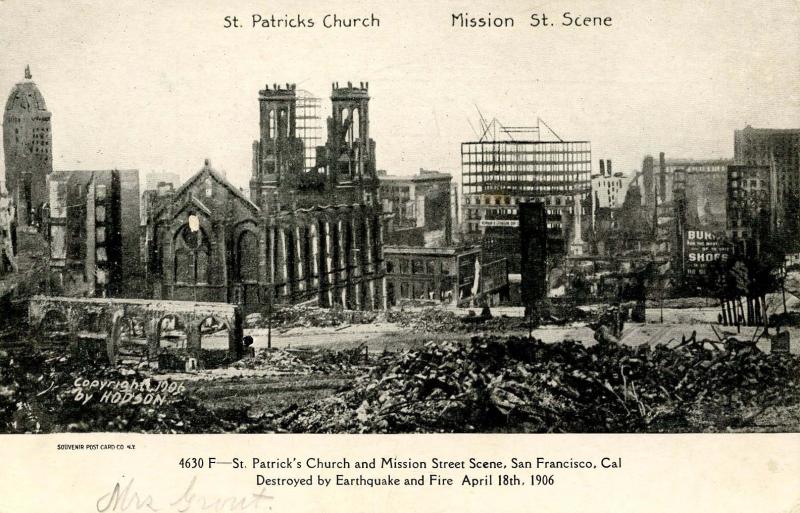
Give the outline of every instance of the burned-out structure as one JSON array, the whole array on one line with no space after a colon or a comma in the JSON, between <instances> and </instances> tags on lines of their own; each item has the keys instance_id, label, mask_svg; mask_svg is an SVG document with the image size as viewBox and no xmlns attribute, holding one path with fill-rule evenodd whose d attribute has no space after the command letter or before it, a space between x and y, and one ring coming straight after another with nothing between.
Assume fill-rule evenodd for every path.
<instances>
[{"instance_id":1,"label":"burned-out structure","mask_svg":"<svg viewBox=\"0 0 800 513\"><path fill-rule=\"evenodd\" d=\"M506 133L507 139L496 138L490 124L480 140L462 143L461 149L464 207L465 241L479 242L485 251L499 257L509 257L509 272L518 274L521 268L520 257L518 205L525 202L540 202L545 206L546 226L551 254L562 254L581 247L583 234L574 235L574 217L589 216L591 212L591 143L587 141L540 140L538 127L501 127L501 131ZM533 132L535 137L521 139L529 132Z\"/></svg>"},{"instance_id":2,"label":"burned-out structure","mask_svg":"<svg viewBox=\"0 0 800 513\"><path fill-rule=\"evenodd\" d=\"M757 249L760 239L772 232L773 210L771 200L774 187L772 183L770 166L762 165L742 165L728 165L727 180L727 202L726 207L727 235L734 245L745 253Z\"/></svg>"},{"instance_id":3,"label":"burned-out structure","mask_svg":"<svg viewBox=\"0 0 800 513\"><path fill-rule=\"evenodd\" d=\"M295 85L267 87L259 93L260 137L254 144L249 198L206 163L201 170L175 191L167 202L155 202L147 222L148 269L154 296L159 298L237 303L251 309L268 303L338 305L353 309L385 308L385 291L381 215L375 166L375 142L369 137L368 84L342 86L334 83L331 94L332 109L325 146L316 148L315 167L307 170L303 140L297 133L297 98Z\"/></svg>"},{"instance_id":4,"label":"burned-out structure","mask_svg":"<svg viewBox=\"0 0 800 513\"><path fill-rule=\"evenodd\" d=\"M62 291L69 295L100 296L131 296L143 292L137 289L141 267L138 226L136 222L139 218L139 187L137 170L71 170L54 172L49 176L48 235L50 249L49 262L51 270L57 274Z\"/></svg>"},{"instance_id":5,"label":"burned-out structure","mask_svg":"<svg viewBox=\"0 0 800 513\"><path fill-rule=\"evenodd\" d=\"M764 166L768 169L759 173L766 174L768 191L770 226L776 228L788 223L792 226L797 226L797 204L800 200L800 129L774 129L754 128L748 125L743 129L734 131L734 161L735 165L756 166ZM757 179L753 176L750 180Z\"/></svg>"},{"instance_id":6,"label":"burned-out structure","mask_svg":"<svg viewBox=\"0 0 800 513\"><path fill-rule=\"evenodd\" d=\"M10 199L6 194L0 193L0 277L12 271L16 271L17 267L12 228L14 221L14 209Z\"/></svg>"},{"instance_id":7,"label":"burned-out structure","mask_svg":"<svg viewBox=\"0 0 800 513\"><path fill-rule=\"evenodd\" d=\"M477 245L464 245L441 247L427 247L396 245L386 245L385 250L387 289L387 302L389 306L398 306L406 304L436 304L441 303L457 306L467 306L479 304L497 305L508 286L507 260L504 258L489 262L481 262L481 248Z\"/></svg>"},{"instance_id":8,"label":"burned-out structure","mask_svg":"<svg viewBox=\"0 0 800 513\"><path fill-rule=\"evenodd\" d=\"M423 246L450 246L453 241L453 227L452 204L455 200L452 194L451 175L437 171L420 169L419 173L413 176L379 175L380 187L380 196L384 212L387 216L385 233L387 244L393 244Z\"/></svg>"}]
</instances>

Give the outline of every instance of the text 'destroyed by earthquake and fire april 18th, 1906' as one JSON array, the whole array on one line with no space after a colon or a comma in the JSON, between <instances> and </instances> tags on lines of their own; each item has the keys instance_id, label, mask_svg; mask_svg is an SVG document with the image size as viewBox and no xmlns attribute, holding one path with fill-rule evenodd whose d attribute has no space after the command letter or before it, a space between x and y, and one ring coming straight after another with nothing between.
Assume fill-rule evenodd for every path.
<instances>
[{"instance_id":1,"label":"text 'destroyed by earthquake and fire april 18th, 1906'","mask_svg":"<svg viewBox=\"0 0 800 513\"><path fill-rule=\"evenodd\" d=\"M444 28L474 29L509 29L517 27L532 28L605 28L613 26L613 17L605 14L585 14L568 11L557 13L533 12L526 16L497 15L490 12L483 14L474 14L467 12L450 13L442 18ZM257 13L246 15L237 15L231 14L223 16L223 28L230 29L242 28L259 29L374 29L384 26L384 20L389 25L393 21L374 12L355 14L328 13L320 15L276 13Z\"/></svg>"},{"instance_id":2,"label":"text 'destroyed by earthquake and fire april 18th, 1906'","mask_svg":"<svg viewBox=\"0 0 800 513\"><path fill-rule=\"evenodd\" d=\"M294 487L317 486L436 486L548 486L556 484L558 473L568 471L622 470L623 460L618 456L600 456L585 458L549 458L543 457L488 460L472 457L463 459L375 457L362 459L350 458L289 457L275 458L249 457L233 457L227 460L213 457L186 457L179 460L178 467L184 470L209 469L224 465L234 469L249 469L256 472L255 477L257 486Z\"/></svg>"}]
</instances>

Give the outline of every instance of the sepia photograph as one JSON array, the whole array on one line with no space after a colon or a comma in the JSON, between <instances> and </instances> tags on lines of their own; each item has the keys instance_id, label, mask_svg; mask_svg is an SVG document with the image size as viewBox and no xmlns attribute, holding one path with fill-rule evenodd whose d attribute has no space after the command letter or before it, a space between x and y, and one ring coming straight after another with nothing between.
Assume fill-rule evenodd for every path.
<instances>
[{"instance_id":1,"label":"sepia photograph","mask_svg":"<svg viewBox=\"0 0 800 513\"><path fill-rule=\"evenodd\" d=\"M670 2L438 2L233 2L32 2L1 0L0 93L5 100L0 170L0 433L33 435L77 433L230 434L800 433L800 12L797 1Z\"/></svg>"}]
</instances>

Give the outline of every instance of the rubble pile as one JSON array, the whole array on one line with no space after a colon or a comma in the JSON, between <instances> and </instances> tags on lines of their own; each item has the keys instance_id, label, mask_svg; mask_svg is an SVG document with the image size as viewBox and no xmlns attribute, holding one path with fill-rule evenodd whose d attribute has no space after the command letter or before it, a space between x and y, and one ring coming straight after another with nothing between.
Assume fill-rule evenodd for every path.
<instances>
[{"instance_id":1,"label":"rubble pile","mask_svg":"<svg viewBox=\"0 0 800 513\"><path fill-rule=\"evenodd\" d=\"M421 349L383 357L372 370L355 380L352 388L301 407L296 406L251 428L259 431L272 429L295 432L471 432L513 431L536 432L644 432L718 430L745 426L769 406L791 405L800 402L800 358L784 354L765 354L753 349L716 351L695 345L680 351L663 346L634 348L612 344L587 347L572 341L551 344L520 338L475 337L468 343L427 344Z\"/></svg>"},{"instance_id":2,"label":"rubble pile","mask_svg":"<svg viewBox=\"0 0 800 513\"><path fill-rule=\"evenodd\" d=\"M10 433L87 432L109 432L113 431L163 433L217 433L235 429L235 424L216 415L190 396L168 394L164 403L156 405L131 402L122 403L100 402L102 393L93 389L93 397L76 399L75 380L144 382L148 378L134 368L110 368L103 360L94 360L60 351L30 352L14 354L0 350L0 431ZM153 389L158 389L160 380L149 379Z\"/></svg>"},{"instance_id":3,"label":"rubble pile","mask_svg":"<svg viewBox=\"0 0 800 513\"><path fill-rule=\"evenodd\" d=\"M488 316L470 310L471 314L461 318L454 312L438 307L431 307L414 311L392 310L386 312L386 320L414 330L420 332L439 333L457 332L462 333L528 331L530 320L522 317L496 316ZM539 321L545 324L554 325L564 325L574 322L581 322L591 318L591 314L575 307L559 307L546 308L540 314Z\"/></svg>"},{"instance_id":4,"label":"rubble pile","mask_svg":"<svg viewBox=\"0 0 800 513\"><path fill-rule=\"evenodd\" d=\"M237 369L266 370L276 374L299 375L322 374L348 374L356 372L360 367L370 363L365 348L361 346L349 350L337 351L326 349L304 350L280 349L260 349L256 351L254 358L246 358L233 363L229 367Z\"/></svg>"},{"instance_id":5,"label":"rubble pile","mask_svg":"<svg viewBox=\"0 0 800 513\"><path fill-rule=\"evenodd\" d=\"M386 312L386 318L387 322L396 323L404 327L410 327L413 331L432 332L457 332L466 331L466 327L455 313L441 308L433 307L429 307L421 310L412 311L398 310L390 310Z\"/></svg>"},{"instance_id":6,"label":"rubble pile","mask_svg":"<svg viewBox=\"0 0 800 513\"><path fill-rule=\"evenodd\" d=\"M369 324L379 320L378 312L370 311L348 310L340 308L324 308L308 306L287 306L279 308L272 312L272 327L277 328L282 328L286 329L300 327L335 327L348 324ZM245 328L268 328L268 317L264 314L256 313L248 315L245 321Z\"/></svg>"}]
</instances>

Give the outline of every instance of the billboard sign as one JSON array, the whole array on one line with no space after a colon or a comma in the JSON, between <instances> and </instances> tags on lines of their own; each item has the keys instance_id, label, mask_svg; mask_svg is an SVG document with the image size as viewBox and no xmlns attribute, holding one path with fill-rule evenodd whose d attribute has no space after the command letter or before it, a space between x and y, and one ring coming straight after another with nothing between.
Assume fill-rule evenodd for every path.
<instances>
[{"instance_id":1,"label":"billboard sign","mask_svg":"<svg viewBox=\"0 0 800 513\"><path fill-rule=\"evenodd\" d=\"M698 280L703 278L707 273L708 269L713 262L720 261L725 261L729 256L729 246L726 240L721 236L713 232L701 230L687 230L685 233L685 239L684 243L685 251L686 275L688 279Z\"/></svg>"},{"instance_id":2,"label":"billboard sign","mask_svg":"<svg viewBox=\"0 0 800 513\"><path fill-rule=\"evenodd\" d=\"M479 226L484 227L519 227L519 220L513 219L481 219L479 222Z\"/></svg>"}]
</instances>

